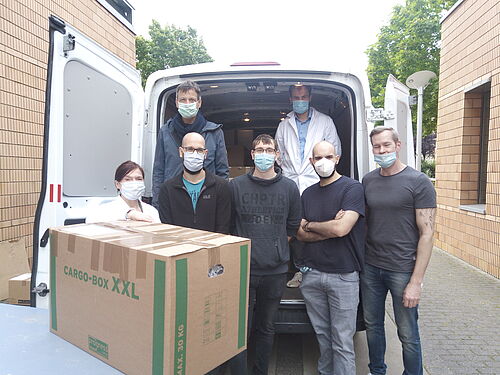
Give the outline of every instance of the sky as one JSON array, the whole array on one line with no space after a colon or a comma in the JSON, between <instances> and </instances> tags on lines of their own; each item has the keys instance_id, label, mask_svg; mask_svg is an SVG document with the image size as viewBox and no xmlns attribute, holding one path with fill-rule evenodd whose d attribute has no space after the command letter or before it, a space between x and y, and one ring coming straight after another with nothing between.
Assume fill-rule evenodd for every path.
<instances>
[{"instance_id":1,"label":"sky","mask_svg":"<svg viewBox=\"0 0 500 375\"><path fill-rule=\"evenodd\" d=\"M235 62L275 61L281 64L296 67L351 71L365 70L368 62L365 52L367 48L377 40L377 34L382 26L389 23L392 9L395 5L404 5L404 0L256 0L249 1L239 0L190 0L186 1L146 0L129 0L135 10L133 14L133 23L137 34L148 37L148 28L152 19L156 19L163 26L170 24L184 28L188 25L194 28L202 38L209 54L216 62L229 64Z\"/></svg>"}]
</instances>

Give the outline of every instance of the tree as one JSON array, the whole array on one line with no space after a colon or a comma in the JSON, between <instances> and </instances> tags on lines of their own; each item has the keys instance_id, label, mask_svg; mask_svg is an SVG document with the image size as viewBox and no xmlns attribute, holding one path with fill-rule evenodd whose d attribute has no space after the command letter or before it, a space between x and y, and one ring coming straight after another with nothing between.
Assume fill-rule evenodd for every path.
<instances>
[{"instance_id":1,"label":"tree","mask_svg":"<svg viewBox=\"0 0 500 375\"><path fill-rule=\"evenodd\" d=\"M449 9L457 0L407 0L405 6L399 5L394 7L389 25L383 26L380 31L377 42L368 48L367 53L369 60L367 71L370 84L373 104L377 107L383 107L387 76L391 74L404 83L409 75L420 70L429 70L439 74L440 42L440 19L445 11ZM427 135L436 131L437 118L438 84L438 79L433 79L424 92L423 134ZM416 123L416 105L412 112L413 122Z\"/></svg>"},{"instance_id":2,"label":"tree","mask_svg":"<svg viewBox=\"0 0 500 375\"><path fill-rule=\"evenodd\" d=\"M142 84L144 85L148 76L155 71L171 67L194 64L213 61L207 52L203 42L202 38L197 36L197 31L189 26L185 30L172 25L166 25L163 29L158 21L153 20L149 28L149 40L139 35L136 39L136 50L137 68L141 71Z\"/></svg>"}]
</instances>

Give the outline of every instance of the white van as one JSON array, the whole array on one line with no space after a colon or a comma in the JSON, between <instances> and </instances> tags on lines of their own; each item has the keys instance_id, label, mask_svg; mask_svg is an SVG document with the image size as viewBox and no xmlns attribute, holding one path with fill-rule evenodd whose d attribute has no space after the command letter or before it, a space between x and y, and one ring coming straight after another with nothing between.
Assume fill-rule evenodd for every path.
<instances>
[{"instance_id":1,"label":"white van","mask_svg":"<svg viewBox=\"0 0 500 375\"><path fill-rule=\"evenodd\" d=\"M201 87L203 104L201 110L208 120L223 124L231 167L250 166L248 142L262 132L274 135L281 118L290 111L288 87L299 82L313 86L312 106L333 119L342 143L342 156L338 169L340 173L359 180L374 166L368 135L373 126L373 121L385 118L386 125L397 128L403 140L402 161L414 166L413 139L408 101L409 89L392 77L388 77L387 96L384 111L372 108L366 74L357 74L327 70L307 70L285 67L275 63L241 63L223 67L214 63L180 67L155 72L148 78L145 93L142 89L139 72L59 19L52 16L50 20L50 52L47 78L42 187L35 218L34 228L32 289L38 287L38 293L32 293L32 306L48 307L47 287L50 291L49 272L49 249L48 228L84 222L89 207L103 203L116 195L113 180L115 168L122 162L130 159L142 165L146 173L146 196L151 198L151 175L158 128L176 113L175 90L180 83L188 79L196 81ZM291 305L296 306L300 297L284 297L283 306ZM282 330L296 329L292 317Z\"/></svg>"}]
</instances>

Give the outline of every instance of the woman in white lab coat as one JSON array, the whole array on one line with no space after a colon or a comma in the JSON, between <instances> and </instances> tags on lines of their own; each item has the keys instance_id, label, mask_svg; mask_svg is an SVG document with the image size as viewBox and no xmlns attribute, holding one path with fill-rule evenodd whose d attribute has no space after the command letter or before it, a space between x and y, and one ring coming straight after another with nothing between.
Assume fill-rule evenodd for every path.
<instances>
[{"instance_id":1,"label":"woman in white lab coat","mask_svg":"<svg viewBox=\"0 0 500 375\"><path fill-rule=\"evenodd\" d=\"M111 201L100 205L90 210L89 214L86 219L86 223L107 222L121 220L132 220L157 223L160 223L158 211L152 206L140 200L145 190L144 179L144 171L142 167L136 163L131 161L127 161L118 166L115 173L115 186L118 191L119 195Z\"/></svg>"}]
</instances>

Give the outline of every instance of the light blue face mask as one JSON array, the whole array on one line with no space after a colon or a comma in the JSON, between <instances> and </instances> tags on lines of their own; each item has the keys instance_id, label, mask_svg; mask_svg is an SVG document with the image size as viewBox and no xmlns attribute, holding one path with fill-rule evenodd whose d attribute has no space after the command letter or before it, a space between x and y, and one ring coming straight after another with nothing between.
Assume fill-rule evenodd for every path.
<instances>
[{"instance_id":1,"label":"light blue face mask","mask_svg":"<svg viewBox=\"0 0 500 375\"><path fill-rule=\"evenodd\" d=\"M374 154L374 161L378 164L383 168L388 168L394 164L396 160L396 152L391 152L393 153L381 154Z\"/></svg>"},{"instance_id":2,"label":"light blue face mask","mask_svg":"<svg viewBox=\"0 0 500 375\"><path fill-rule=\"evenodd\" d=\"M309 110L309 101L301 100L293 100L292 103L293 111L298 114L302 114Z\"/></svg>"},{"instance_id":3,"label":"light blue face mask","mask_svg":"<svg viewBox=\"0 0 500 375\"><path fill-rule=\"evenodd\" d=\"M198 112L197 103L195 102L193 103L187 103L189 104L183 103L179 103L178 111L180 115L184 118L192 118L196 116Z\"/></svg>"},{"instance_id":4,"label":"light blue face mask","mask_svg":"<svg viewBox=\"0 0 500 375\"><path fill-rule=\"evenodd\" d=\"M274 166L275 156L269 154L264 153L260 154L255 154L254 162L257 169L261 171L262 172L264 172L268 170L272 167Z\"/></svg>"}]
</instances>

